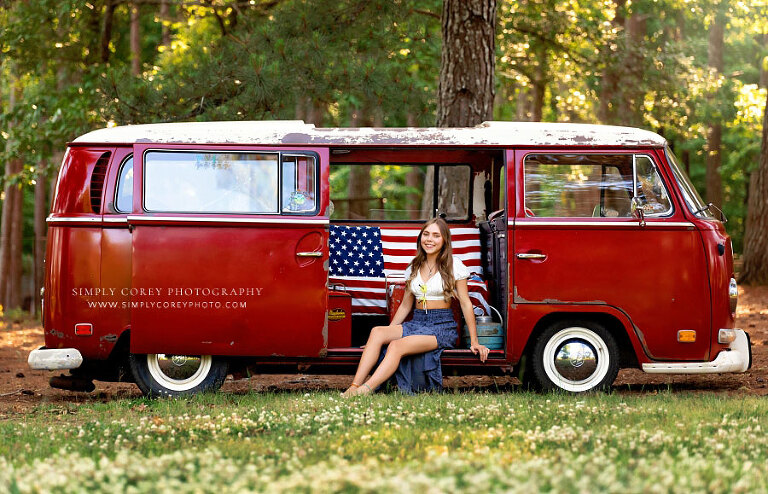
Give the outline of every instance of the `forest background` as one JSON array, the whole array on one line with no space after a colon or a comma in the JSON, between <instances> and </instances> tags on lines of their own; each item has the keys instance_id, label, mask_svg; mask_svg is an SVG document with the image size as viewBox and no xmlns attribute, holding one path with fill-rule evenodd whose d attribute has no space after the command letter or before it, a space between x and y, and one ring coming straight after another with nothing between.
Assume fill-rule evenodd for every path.
<instances>
[{"instance_id":1,"label":"forest background","mask_svg":"<svg viewBox=\"0 0 768 494\"><path fill-rule=\"evenodd\" d=\"M0 0L0 164L3 168L0 250L0 301L5 310L33 310L41 284L48 205L65 144L84 132L109 125L178 121L298 119L320 126L434 126L441 118L438 108L445 5L442 0L149 0L122 1ZM704 198L724 210L737 253L743 250L751 176L758 170L768 79L768 1L758 0L496 0L492 116L494 120L582 122L637 126L658 132L668 140ZM379 183L374 175L364 186L374 191Z\"/></svg>"}]
</instances>

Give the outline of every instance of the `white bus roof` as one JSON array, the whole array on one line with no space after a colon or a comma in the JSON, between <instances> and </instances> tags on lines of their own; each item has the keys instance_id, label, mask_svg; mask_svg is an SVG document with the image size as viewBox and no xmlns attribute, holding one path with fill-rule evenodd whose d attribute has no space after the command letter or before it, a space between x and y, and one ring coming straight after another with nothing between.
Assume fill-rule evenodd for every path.
<instances>
[{"instance_id":1,"label":"white bus roof","mask_svg":"<svg viewBox=\"0 0 768 494\"><path fill-rule=\"evenodd\" d=\"M485 122L472 128L319 128L301 121L235 121L231 122L200 122L129 125L95 130L77 138L73 143L112 144L151 143L166 144L229 144L252 145L367 146L461 146L470 145L506 147L511 146L624 146L635 147L645 146L660 147L666 145L666 140L655 133L637 128L586 124L530 122Z\"/></svg>"}]
</instances>

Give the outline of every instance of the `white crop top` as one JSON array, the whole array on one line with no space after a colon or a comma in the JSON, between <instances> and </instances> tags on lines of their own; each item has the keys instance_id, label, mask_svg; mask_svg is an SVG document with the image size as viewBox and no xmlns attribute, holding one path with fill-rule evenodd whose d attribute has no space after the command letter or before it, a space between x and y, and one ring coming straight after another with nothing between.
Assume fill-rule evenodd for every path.
<instances>
[{"instance_id":1,"label":"white crop top","mask_svg":"<svg viewBox=\"0 0 768 494\"><path fill-rule=\"evenodd\" d=\"M425 283L421 276L421 272L417 272L410 285L410 289L417 300L426 298L426 300L444 300L444 296L442 278L439 271ZM453 256L453 270L455 281L467 279L470 275L469 270L458 257ZM412 267L408 266L404 273L406 280L410 277ZM421 285L426 285L426 294L421 290Z\"/></svg>"}]
</instances>

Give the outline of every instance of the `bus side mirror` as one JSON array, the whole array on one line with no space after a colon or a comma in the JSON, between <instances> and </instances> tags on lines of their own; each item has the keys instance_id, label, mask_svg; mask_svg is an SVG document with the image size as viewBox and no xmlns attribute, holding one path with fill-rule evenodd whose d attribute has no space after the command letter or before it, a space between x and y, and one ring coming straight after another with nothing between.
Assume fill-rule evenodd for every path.
<instances>
[{"instance_id":1,"label":"bus side mirror","mask_svg":"<svg viewBox=\"0 0 768 494\"><path fill-rule=\"evenodd\" d=\"M641 227L645 227L646 225L644 215L644 211L639 197L636 196L631 199L630 207L632 214L632 216L638 219Z\"/></svg>"}]
</instances>

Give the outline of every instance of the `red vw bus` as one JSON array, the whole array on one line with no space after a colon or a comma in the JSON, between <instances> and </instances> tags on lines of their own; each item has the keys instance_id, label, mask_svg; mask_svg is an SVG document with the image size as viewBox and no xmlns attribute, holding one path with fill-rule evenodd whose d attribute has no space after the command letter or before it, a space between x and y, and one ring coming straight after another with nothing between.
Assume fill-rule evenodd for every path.
<instances>
[{"instance_id":1,"label":"red vw bus","mask_svg":"<svg viewBox=\"0 0 768 494\"><path fill-rule=\"evenodd\" d=\"M413 255L419 226L427 219L441 214L451 226L454 251L472 271L470 290L480 320L500 330L496 348L483 364L461 342L442 356L446 374L514 374L532 388L581 392L610 387L620 368L631 367L650 373L717 373L746 371L752 362L749 335L733 326L737 295L731 241L713 207L704 204L661 136L633 128L567 124L489 122L470 129L322 129L297 121L154 124L108 128L86 134L68 145L50 213L43 315L45 346L29 354L32 369L69 369L71 374L52 379L52 385L77 390L95 380L133 380L146 395L177 395L217 389L229 373L352 373L371 327L387 322L402 292L402 271Z\"/></svg>"}]
</instances>

